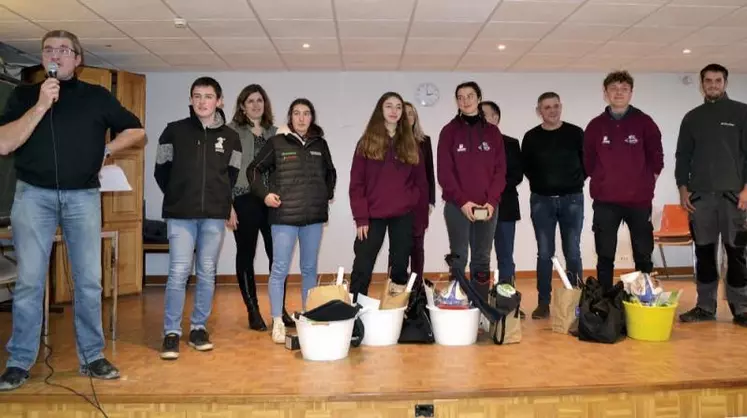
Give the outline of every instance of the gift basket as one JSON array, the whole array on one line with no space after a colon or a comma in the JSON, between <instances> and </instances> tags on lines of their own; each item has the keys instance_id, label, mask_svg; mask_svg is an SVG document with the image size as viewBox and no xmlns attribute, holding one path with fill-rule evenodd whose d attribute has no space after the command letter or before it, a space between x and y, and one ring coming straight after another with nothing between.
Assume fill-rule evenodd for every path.
<instances>
[{"instance_id":1,"label":"gift basket","mask_svg":"<svg viewBox=\"0 0 747 418\"><path fill-rule=\"evenodd\" d=\"M634 272L620 276L624 286L626 297L623 303L625 310L627 333L630 338L646 341L666 341L670 339L679 299L682 294L682 290L672 291L664 291L659 281L650 274L639 272Z\"/></svg>"}]
</instances>

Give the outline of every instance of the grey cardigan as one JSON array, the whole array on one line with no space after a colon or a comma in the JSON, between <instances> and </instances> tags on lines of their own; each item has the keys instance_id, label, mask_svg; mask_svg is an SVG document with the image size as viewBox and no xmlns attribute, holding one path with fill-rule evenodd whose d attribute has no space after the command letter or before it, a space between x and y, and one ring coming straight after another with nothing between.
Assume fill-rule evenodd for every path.
<instances>
[{"instance_id":1,"label":"grey cardigan","mask_svg":"<svg viewBox=\"0 0 747 418\"><path fill-rule=\"evenodd\" d=\"M255 135L253 134L249 125L239 126L233 120L227 125L236 131L239 135L242 147L242 159L240 172L236 183L233 189L232 193L234 197L243 195L250 192L251 188L245 173L249 165L260 151L259 149L255 149ZM262 136L267 140L276 135L277 129L276 125L268 128L263 128Z\"/></svg>"}]
</instances>

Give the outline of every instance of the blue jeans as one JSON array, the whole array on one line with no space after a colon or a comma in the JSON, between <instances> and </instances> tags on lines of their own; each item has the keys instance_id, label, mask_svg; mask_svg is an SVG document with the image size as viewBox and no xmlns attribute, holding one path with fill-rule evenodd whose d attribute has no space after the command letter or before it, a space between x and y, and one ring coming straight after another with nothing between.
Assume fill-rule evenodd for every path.
<instances>
[{"instance_id":1,"label":"blue jeans","mask_svg":"<svg viewBox=\"0 0 747 418\"><path fill-rule=\"evenodd\" d=\"M173 334L182 335L181 326L185 300L187 282L192 271L193 257L196 248L195 272L197 280L190 330L199 329L204 329L211 312L215 286L216 267L220 250L225 232L225 219L167 219L167 227L169 242L169 257L170 261L169 272L165 295L164 335Z\"/></svg>"},{"instance_id":2,"label":"blue jeans","mask_svg":"<svg viewBox=\"0 0 747 418\"><path fill-rule=\"evenodd\" d=\"M74 289L74 322L79 363L84 365L104 357L102 351L105 346L101 320L102 290L101 243L101 200L99 189L63 190L46 189L33 186L18 180L11 215L11 224L13 232L13 242L18 260L18 277L13 295L12 318L13 322L11 338L7 345L9 356L6 367L17 367L28 371L35 362L38 354L43 318L43 299L51 250L57 227L61 226L64 239L68 252Z\"/></svg>"},{"instance_id":3,"label":"blue jeans","mask_svg":"<svg viewBox=\"0 0 747 418\"><path fill-rule=\"evenodd\" d=\"M514 248L516 225L516 221L498 221L495 232L494 243L498 266L500 283L511 283L515 273L515 265L513 256Z\"/></svg>"},{"instance_id":4,"label":"blue jeans","mask_svg":"<svg viewBox=\"0 0 747 418\"><path fill-rule=\"evenodd\" d=\"M284 286L290 267L292 256L297 239L300 245L300 267L302 278L302 304L305 311L307 292L317 284L317 274L318 256L322 237L323 223L317 223L304 226L276 225L271 226L273 249L273 259L269 281L269 292L271 308L271 314L273 318L282 317Z\"/></svg>"},{"instance_id":5,"label":"blue jeans","mask_svg":"<svg viewBox=\"0 0 747 418\"><path fill-rule=\"evenodd\" d=\"M583 268L581 259L580 242L584 216L584 197L582 193L551 197L532 193L530 197L531 216L536 238L538 250L537 263L537 280L538 300L539 304L549 304L551 299L552 283L551 285L553 267L551 259L555 254L555 236L556 226L559 225L561 237L563 254L566 262L565 268L569 273L569 278L573 284L575 278L583 279Z\"/></svg>"}]
</instances>

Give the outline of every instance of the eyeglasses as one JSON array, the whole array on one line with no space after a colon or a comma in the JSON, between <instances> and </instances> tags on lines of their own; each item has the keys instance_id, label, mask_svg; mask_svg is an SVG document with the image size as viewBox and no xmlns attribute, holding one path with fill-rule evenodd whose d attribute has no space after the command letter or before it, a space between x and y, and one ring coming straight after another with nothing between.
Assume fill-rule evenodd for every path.
<instances>
[{"instance_id":1,"label":"eyeglasses","mask_svg":"<svg viewBox=\"0 0 747 418\"><path fill-rule=\"evenodd\" d=\"M45 56L55 56L53 55L58 54L61 56L67 57L76 55L78 52L73 49L66 47L52 48L54 47L44 47L42 50L42 54Z\"/></svg>"}]
</instances>

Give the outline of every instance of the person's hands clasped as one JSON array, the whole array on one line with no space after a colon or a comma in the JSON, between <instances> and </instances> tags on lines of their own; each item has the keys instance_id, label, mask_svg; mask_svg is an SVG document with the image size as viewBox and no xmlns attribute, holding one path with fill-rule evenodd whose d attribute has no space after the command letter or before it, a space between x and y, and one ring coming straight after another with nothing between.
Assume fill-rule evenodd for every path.
<instances>
[{"instance_id":1,"label":"person's hands clasped","mask_svg":"<svg viewBox=\"0 0 747 418\"><path fill-rule=\"evenodd\" d=\"M277 208L281 205L281 201L279 196L274 193L270 193L265 196L264 202L268 207Z\"/></svg>"}]
</instances>

